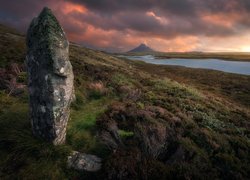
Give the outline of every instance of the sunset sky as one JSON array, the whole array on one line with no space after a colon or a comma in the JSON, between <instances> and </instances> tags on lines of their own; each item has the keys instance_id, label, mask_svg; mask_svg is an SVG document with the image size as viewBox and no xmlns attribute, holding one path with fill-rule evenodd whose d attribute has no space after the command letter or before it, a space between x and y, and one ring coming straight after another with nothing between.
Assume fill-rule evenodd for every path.
<instances>
[{"instance_id":1,"label":"sunset sky","mask_svg":"<svg viewBox=\"0 0 250 180\"><path fill-rule=\"evenodd\" d=\"M141 43L145 43L155 50L162 51L250 51L250 0L67 0L0 0L0 23L9 25L18 29L24 33L27 29L33 17L37 16L44 6L51 8L65 30L69 40L91 48L95 48L112 52L124 52L133 48Z\"/></svg>"}]
</instances>

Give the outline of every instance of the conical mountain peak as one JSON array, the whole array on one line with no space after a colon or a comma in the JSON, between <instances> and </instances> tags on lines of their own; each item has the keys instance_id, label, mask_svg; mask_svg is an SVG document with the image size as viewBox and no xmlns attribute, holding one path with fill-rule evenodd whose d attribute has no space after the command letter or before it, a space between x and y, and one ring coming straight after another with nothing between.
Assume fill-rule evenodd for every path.
<instances>
[{"instance_id":1,"label":"conical mountain peak","mask_svg":"<svg viewBox=\"0 0 250 180\"><path fill-rule=\"evenodd\" d=\"M153 52L154 50L145 44L143 43L140 44L140 45L133 49L128 52Z\"/></svg>"}]
</instances>

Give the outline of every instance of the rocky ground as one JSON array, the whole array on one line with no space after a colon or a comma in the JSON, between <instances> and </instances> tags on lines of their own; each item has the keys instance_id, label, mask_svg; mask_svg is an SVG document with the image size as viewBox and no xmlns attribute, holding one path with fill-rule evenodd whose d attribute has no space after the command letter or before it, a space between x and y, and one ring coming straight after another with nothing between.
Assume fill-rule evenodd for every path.
<instances>
[{"instance_id":1,"label":"rocky ground","mask_svg":"<svg viewBox=\"0 0 250 180\"><path fill-rule=\"evenodd\" d=\"M56 147L33 137L28 116L28 102L26 86L26 74L24 62L25 54L24 37L12 30L1 25L1 60L0 80L1 84L0 103L0 179L7 179L112 179L249 179L250 169L250 140L250 114L248 106L244 98L235 98L222 89L209 90L210 83L204 84L199 88L193 75L192 82L183 71L167 71L157 66L148 67L143 63L127 61L101 52L88 49L72 44L70 48L70 60L74 69L76 99L71 108L71 116L67 130L66 144ZM82 167L85 161L91 162L98 169L101 162L101 169L95 172L81 171L68 167L69 155L73 159L80 156L77 152L84 153L82 157L83 161L74 161L75 168ZM248 76L237 77L230 74L231 79L238 78L249 84L250 80ZM209 71L211 83L218 77L212 75L217 72ZM224 87L225 81L216 81L217 87ZM248 84L242 88L245 94L249 94ZM19 85L12 88L8 85L12 81ZM20 93L12 93L22 86ZM71 151L77 151L73 156ZM225 77L230 76L222 72ZM233 86L237 82L231 81ZM84 166L86 170L89 166Z\"/></svg>"}]
</instances>

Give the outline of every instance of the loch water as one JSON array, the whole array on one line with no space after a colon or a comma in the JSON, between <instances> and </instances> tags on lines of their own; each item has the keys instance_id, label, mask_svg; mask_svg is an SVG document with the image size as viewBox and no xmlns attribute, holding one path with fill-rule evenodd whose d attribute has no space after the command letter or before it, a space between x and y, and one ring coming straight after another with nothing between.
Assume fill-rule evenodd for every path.
<instances>
[{"instance_id":1,"label":"loch water","mask_svg":"<svg viewBox=\"0 0 250 180\"><path fill-rule=\"evenodd\" d=\"M136 60L143 61L147 63L155 64L160 65L167 65L182 66L192 68L199 68L216 70L226 72L240 74L246 75L250 75L250 62L234 61L228 61L220 59L190 59L180 58L160 59L156 59L154 56L150 55L146 55L142 56L122 56L124 57L131 60Z\"/></svg>"}]
</instances>

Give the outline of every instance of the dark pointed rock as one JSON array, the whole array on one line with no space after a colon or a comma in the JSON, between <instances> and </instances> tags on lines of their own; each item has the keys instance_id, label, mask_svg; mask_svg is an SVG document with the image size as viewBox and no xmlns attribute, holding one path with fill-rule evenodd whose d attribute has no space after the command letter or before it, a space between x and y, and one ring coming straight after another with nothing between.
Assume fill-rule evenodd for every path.
<instances>
[{"instance_id":1,"label":"dark pointed rock","mask_svg":"<svg viewBox=\"0 0 250 180\"><path fill-rule=\"evenodd\" d=\"M69 43L62 28L50 9L45 7L37 18L33 19L27 33L27 45L28 49L27 56L27 66L29 83L30 107L30 114L32 125L34 135L55 144L63 144L65 140L67 121L68 123L70 104L74 96L73 81L73 73L71 64L69 60Z\"/></svg>"},{"instance_id":2,"label":"dark pointed rock","mask_svg":"<svg viewBox=\"0 0 250 180\"><path fill-rule=\"evenodd\" d=\"M155 51L146 45L142 43L143 44L141 44L137 47L129 51L130 52L153 52Z\"/></svg>"}]
</instances>

